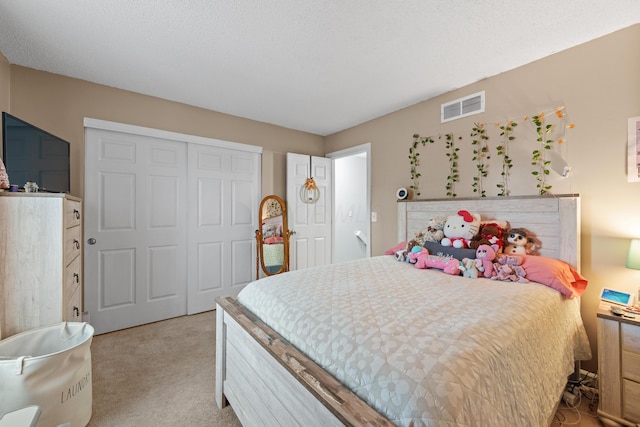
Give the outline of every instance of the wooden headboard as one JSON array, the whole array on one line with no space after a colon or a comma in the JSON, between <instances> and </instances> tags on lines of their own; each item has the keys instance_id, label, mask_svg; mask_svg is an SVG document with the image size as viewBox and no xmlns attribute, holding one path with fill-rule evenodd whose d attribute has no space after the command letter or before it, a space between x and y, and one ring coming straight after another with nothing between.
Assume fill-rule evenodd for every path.
<instances>
[{"instance_id":1,"label":"wooden headboard","mask_svg":"<svg viewBox=\"0 0 640 427\"><path fill-rule=\"evenodd\" d=\"M569 195L491 197L483 198L456 198L424 200L398 201L398 241L406 241L415 237L415 233L426 228L428 220L435 216L446 216L454 214L459 210L466 210L472 213L479 213L483 221L488 220L506 220L511 228L525 228L541 244L538 249L539 255L563 260L579 271L580 267L580 196L576 194Z\"/></svg>"}]
</instances>

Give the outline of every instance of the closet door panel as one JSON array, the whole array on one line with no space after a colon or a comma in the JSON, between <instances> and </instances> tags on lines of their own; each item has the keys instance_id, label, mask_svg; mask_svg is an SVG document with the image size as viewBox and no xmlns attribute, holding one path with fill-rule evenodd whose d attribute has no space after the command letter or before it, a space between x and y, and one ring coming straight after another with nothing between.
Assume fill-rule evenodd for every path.
<instances>
[{"instance_id":1,"label":"closet door panel","mask_svg":"<svg viewBox=\"0 0 640 427\"><path fill-rule=\"evenodd\" d=\"M85 305L97 334L186 314L186 252L187 248L186 229L187 192L186 169L186 143L108 130L88 129L85 147L85 185L86 189L85 214Z\"/></svg>"},{"instance_id":2,"label":"closet door panel","mask_svg":"<svg viewBox=\"0 0 640 427\"><path fill-rule=\"evenodd\" d=\"M190 198L195 205L195 211L188 214L194 218L189 223L189 268L188 314L211 310L215 307L215 298L224 295L235 295L252 279L252 267L255 256L254 232L257 227L256 215L259 199L259 154L193 144L189 148L189 178ZM210 249L213 244L220 250L211 256L204 256L205 248Z\"/></svg>"}]
</instances>

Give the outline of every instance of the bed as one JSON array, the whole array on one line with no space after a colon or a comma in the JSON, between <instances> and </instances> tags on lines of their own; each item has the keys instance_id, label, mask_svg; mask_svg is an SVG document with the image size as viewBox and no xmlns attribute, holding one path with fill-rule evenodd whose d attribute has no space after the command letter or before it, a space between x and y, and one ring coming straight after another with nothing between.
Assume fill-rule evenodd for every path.
<instances>
[{"instance_id":1,"label":"bed","mask_svg":"<svg viewBox=\"0 0 640 427\"><path fill-rule=\"evenodd\" d=\"M436 269L419 270L390 256L380 256L273 276L249 284L236 298L225 297L217 299L216 332L216 399L219 407L230 403L243 425L349 425L452 426L456 425L501 426L548 426L576 361L590 358L590 350L580 315L579 298L569 298L548 284L505 282L448 275ZM480 213L483 219L498 219L529 230L541 241L540 259L562 260L578 272L579 260L580 198L576 195L559 196L458 199L398 202L398 241L410 240L432 216L449 214L461 209Z\"/></svg>"}]
</instances>

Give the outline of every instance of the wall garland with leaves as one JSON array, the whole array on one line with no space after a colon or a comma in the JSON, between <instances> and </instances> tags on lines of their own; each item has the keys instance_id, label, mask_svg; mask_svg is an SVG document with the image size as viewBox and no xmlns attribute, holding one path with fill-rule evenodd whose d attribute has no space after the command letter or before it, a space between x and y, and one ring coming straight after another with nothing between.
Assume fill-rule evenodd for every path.
<instances>
[{"instance_id":1,"label":"wall garland with leaves","mask_svg":"<svg viewBox=\"0 0 640 427\"><path fill-rule=\"evenodd\" d=\"M549 194L552 187L546 180L550 173L551 161L548 154L555 144L561 144L565 142L565 129L572 129L576 126L572 123L566 124L567 118L564 106L551 111L524 118L521 121L531 123L535 129L536 147L531 154L531 165L534 169L530 172L536 178L536 187L539 195ZM464 140L461 136L455 137L453 133L447 133L436 137L430 136L424 137L418 134L413 134L413 142L409 149L410 168L412 183L410 187L415 197L420 196L420 153L419 148L434 144L436 138L440 140L444 139L449 168L445 188L447 197L457 197L456 186L460 179L458 161L460 148L457 144ZM481 197L487 197L487 192L483 184L489 173L488 166L486 162L490 157L489 137L486 124L482 123L474 123L470 133L471 143L472 160L475 164L475 174L472 181L472 191ZM504 123L494 123L499 130L500 141L495 149L501 163L500 180L496 185L498 191L497 196L509 196L511 172L514 165L509 153L510 146L516 138L513 133L518 124L515 120L510 120ZM552 123L547 117L555 115L557 123Z\"/></svg>"}]
</instances>

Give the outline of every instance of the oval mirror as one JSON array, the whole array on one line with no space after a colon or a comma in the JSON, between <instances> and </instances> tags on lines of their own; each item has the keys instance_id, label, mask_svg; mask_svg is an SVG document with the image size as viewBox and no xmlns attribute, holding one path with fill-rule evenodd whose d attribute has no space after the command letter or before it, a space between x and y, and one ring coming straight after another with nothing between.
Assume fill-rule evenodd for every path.
<instances>
[{"instance_id":1,"label":"oval mirror","mask_svg":"<svg viewBox=\"0 0 640 427\"><path fill-rule=\"evenodd\" d=\"M260 266L264 275L268 276L285 272L289 270L289 240L290 234L288 230L286 204L281 198L275 195L271 195L264 198L260 204L259 213L259 219L260 229L256 230L256 241L257 245L256 260L256 279L260 278L259 277Z\"/></svg>"}]
</instances>

